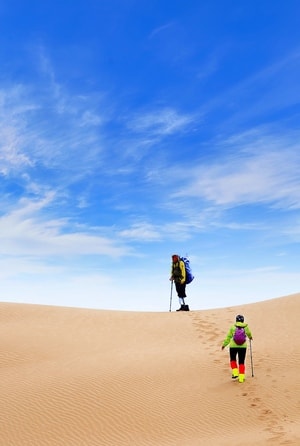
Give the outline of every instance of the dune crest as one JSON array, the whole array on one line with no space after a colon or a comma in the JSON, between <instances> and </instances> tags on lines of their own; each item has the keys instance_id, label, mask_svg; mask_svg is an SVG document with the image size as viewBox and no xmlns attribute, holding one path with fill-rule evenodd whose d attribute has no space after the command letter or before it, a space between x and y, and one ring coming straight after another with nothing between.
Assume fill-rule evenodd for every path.
<instances>
[{"instance_id":1,"label":"dune crest","mask_svg":"<svg viewBox=\"0 0 300 446\"><path fill-rule=\"evenodd\" d=\"M300 445L300 368L299 325L300 293L289 296L237 307L181 313L151 313L98 310L5 303L0 304L1 346L0 350L1 424L0 446L7 446L105 446L204 446ZM251 377L250 356L248 348L246 366L246 383L232 382L227 349L221 352L221 344L237 313L243 313L253 333L253 357L254 377Z\"/></svg>"}]
</instances>

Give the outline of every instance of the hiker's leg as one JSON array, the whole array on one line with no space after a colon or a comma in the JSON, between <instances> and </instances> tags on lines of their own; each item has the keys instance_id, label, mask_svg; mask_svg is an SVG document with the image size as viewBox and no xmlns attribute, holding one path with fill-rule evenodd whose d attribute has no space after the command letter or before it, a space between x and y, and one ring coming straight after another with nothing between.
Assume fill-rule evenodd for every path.
<instances>
[{"instance_id":1,"label":"hiker's leg","mask_svg":"<svg viewBox=\"0 0 300 446\"><path fill-rule=\"evenodd\" d=\"M180 307L177 311L183 311L184 307L183 308L184 302L184 296L182 296L181 284L176 282L175 281L175 286L179 301Z\"/></svg>"},{"instance_id":2,"label":"hiker's leg","mask_svg":"<svg viewBox=\"0 0 300 446\"><path fill-rule=\"evenodd\" d=\"M186 296L184 297L188 297L186 295L186 283L185 283L183 285L182 283L182 288L183 294ZM184 309L185 311L189 311L189 305L186 305L184 302Z\"/></svg>"},{"instance_id":3,"label":"hiker's leg","mask_svg":"<svg viewBox=\"0 0 300 446\"><path fill-rule=\"evenodd\" d=\"M232 372L232 378L234 379L238 377L238 367L237 363L236 358L238 352L238 348L234 347L230 347L229 349L230 361L230 365Z\"/></svg>"},{"instance_id":4,"label":"hiker's leg","mask_svg":"<svg viewBox=\"0 0 300 446\"><path fill-rule=\"evenodd\" d=\"M189 306L185 304L186 292L186 283L180 284L181 283L176 283L176 288L178 296L182 301L181 308L179 308L183 311L189 311Z\"/></svg>"},{"instance_id":5,"label":"hiker's leg","mask_svg":"<svg viewBox=\"0 0 300 446\"><path fill-rule=\"evenodd\" d=\"M245 378L245 366L246 348L238 348L238 353L239 371L239 382L244 382Z\"/></svg>"},{"instance_id":6,"label":"hiker's leg","mask_svg":"<svg viewBox=\"0 0 300 446\"><path fill-rule=\"evenodd\" d=\"M176 290L179 298L183 298L183 300L186 296L186 294L185 290L186 284L184 283L185 284L176 283Z\"/></svg>"},{"instance_id":7,"label":"hiker's leg","mask_svg":"<svg viewBox=\"0 0 300 446\"><path fill-rule=\"evenodd\" d=\"M186 283L177 283L175 282L176 289L178 296L180 305L179 311L186 311L188 310L188 306L186 305L185 304L184 298L186 297L185 290Z\"/></svg>"},{"instance_id":8,"label":"hiker's leg","mask_svg":"<svg viewBox=\"0 0 300 446\"><path fill-rule=\"evenodd\" d=\"M243 367L242 368L243 373L245 370L245 365L246 351L247 349L243 347L239 347L241 348L237 348L238 352L238 359L239 367Z\"/></svg>"}]
</instances>

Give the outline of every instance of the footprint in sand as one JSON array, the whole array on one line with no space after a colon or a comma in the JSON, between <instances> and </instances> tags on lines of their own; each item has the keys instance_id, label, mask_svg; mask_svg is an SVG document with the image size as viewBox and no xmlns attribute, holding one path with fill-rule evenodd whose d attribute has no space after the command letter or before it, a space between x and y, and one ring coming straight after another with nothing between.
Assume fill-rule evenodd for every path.
<instances>
[{"instance_id":1,"label":"footprint in sand","mask_svg":"<svg viewBox=\"0 0 300 446\"><path fill-rule=\"evenodd\" d=\"M251 401L251 402L250 406L252 407L256 407L260 404L261 400L260 398L253 398Z\"/></svg>"}]
</instances>

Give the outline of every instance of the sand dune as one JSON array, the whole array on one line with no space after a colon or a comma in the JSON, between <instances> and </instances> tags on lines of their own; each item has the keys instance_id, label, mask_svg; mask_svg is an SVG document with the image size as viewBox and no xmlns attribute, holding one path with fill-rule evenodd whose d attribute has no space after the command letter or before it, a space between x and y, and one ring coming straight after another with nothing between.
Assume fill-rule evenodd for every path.
<instances>
[{"instance_id":1,"label":"sand dune","mask_svg":"<svg viewBox=\"0 0 300 446\"><path fill-rule=\"evenodd\" d=\"M94 445L129 446L197 446L300 445L300 370L299 324L300 294L289 296L243 306L204 311L153 313L107 311L6 303L0 303L0 328L1 340L0 357L1 389L0 446L90 446ZM237 313L243 313L253 333L253 378L251 374L250 354L248 350L245 383L232 382L227 351L219 348Z\"/></svg>"}]
</instances>

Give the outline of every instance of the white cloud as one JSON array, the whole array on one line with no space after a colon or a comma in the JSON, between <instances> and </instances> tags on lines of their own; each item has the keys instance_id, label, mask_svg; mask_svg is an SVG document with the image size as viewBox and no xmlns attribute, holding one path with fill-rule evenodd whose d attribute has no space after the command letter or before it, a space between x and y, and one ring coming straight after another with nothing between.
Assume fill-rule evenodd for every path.
<instances>
[{"instance_id":1,"label":"white cloud","mask_svg":"<svg viewBox=\"0 0 300 446\"><path fill-rule=\"evenodd\" d=\"M91 95L83 95L73 94L55 81L55 73L49 60L42 54L40 58L43 71L46 76L34 84L8 85L0 91L0 174L7 176L12 175L25 178L25 172L29 178L33 178L35 173L34 169L44 168L54 171L53 179L59 178L62 174L66 182L66 172L72 173L73 181L77 176L81 177L87 170L92 168L96 169L101 163L100 155L104 149L101 130L102 126L107 120L108 111L103 103L103 114L101 105L104 100L96 91ZM47 182L47 175L42 179Z\"/></svg>"},{"instance_id":2,"label":"white cloud","mask_svg":"<svg viewBox=\"0 0 300 446\"><path fill-rule=\"evenodd\" d=\"M122 237L126 239L135 240L141 240L145 242L156 241L161 239L161 233L152 225L148 223L135 223L137 224L133 224L131 228L120 231L119 234Z\"/></svg>"},{"instance_id":3,"label":"white cloud","mask_svg":"<svg viewBox=\"0 0 300 446\"><path fill-rule=\"evenodd\" d=\"M283 56L263 67L259 70L249 75L233 86L229 87L207 102L203 107L206 114L218 109L226 110L228 114L224 114L224 118L221 126L224 131L240 125L241 122L246 122L248 126L249 121L253 119L260 122L268 122L269 114L274 121L274 114L299 104L300 98L300 90L298 81L300 66L300 51L298 47ZM288 112L284 114L283 119L293 115Z\"/></svg>"},{"instance_id":4,"label":"white cloud","mask_svg":"<svg viewBox=\"0 0 300 446\"><path fill-rule=\"evenodd\" d=\"M136 132L144 132L149 133L153 135L158 135L162 136L169 135L182 131L187 128L187 126L193 122L195 118L190 115L180 115L176 110L169 108L163 108L147 113L142 113L136 116L130 121L127 124L128 128Z\"/></svg>"},{"instance_id":5,"label":"white cloud","mask_svg":"<svg viewBox=\"0 0 300 446\"><path fill-rule=\"evenodd\" d=\"M300 162L300 148L298 142L291 143L288 139L282 141L266 137L262 140L253 139L245 144L245 140L237 141L227 141L223 144L230 147L230 154L220 157L218 162L205 165L198 165L189 169L188 173L189 179L185 178L185 183L174 196L199 197L220 206L238 206L244 204L253 204L266 203L281 206L285 208L300 208L300 178L299 174Z\"/></svg>"},{"instance_id":6,"label":"white cloud","mask_svg":"<svg viewBox=\"0 0 300 446\"><path fill-rule=\"evenodd\" d=\"M128 253L129 249L114 239L97 234L97 228L93 228L93 232L88 229L82 229L74 228L70 220L62 217L55 219L47 217L48 207L54 198L54 194L49 194L43 199L32 201L25 199L21 200L18 205L11 211L0 217L0 255L29 255L42 257L53 256L93 255L92 254L114 257L120 257ZM98 228L99 233L102 228Z\"/></svg>"},{"instance_id":7,"label":"white cloud","mask_svg":"<svg viewBox=\"0 0 300 446\"><path fill-rule=\"evenodd\" d=\"M9 175L11 171L18 171L33 166L33 160L30 155L24 151L24 146L26 147L28 140L26 134L26 121L25 116L29 116L33 112L35 112L38 108L35 104L26 97L26 89L20 86L16 86L0 91L0 151L0 173L5 176Z\"/></svg>"},{"instance_id":8,"label":"white cloud","mask_svg":"<svg viewBox=\"0 0 300 446\"><path fill-rule=\"evenodd\" d=\"M163 32L171 27L173 27L175 24L175 22L169 22L169 23L162 25L152 30L152 31L149 36L149 39L151 39L155 36Z\"/></svg>"},{"instance_id":9,"label":"white cloud","mask_svg":"<svg viewBox=\"0 0 300 446\"><path fill-rule=\"evenodd\" d=\"M83 112L80 123L80 126L98 126L102 125L104 121L103 117L102 117L96 113L91 111L92 110L87 110Z\"/></svg>"}]
</instances>

